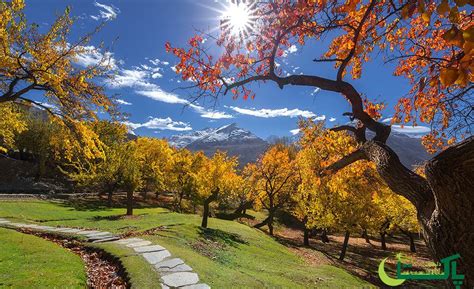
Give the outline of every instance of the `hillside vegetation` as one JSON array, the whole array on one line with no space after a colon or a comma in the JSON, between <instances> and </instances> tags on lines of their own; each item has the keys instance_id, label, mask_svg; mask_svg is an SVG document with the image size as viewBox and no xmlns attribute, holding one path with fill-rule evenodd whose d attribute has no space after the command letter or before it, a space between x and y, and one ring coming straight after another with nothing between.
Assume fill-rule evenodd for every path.
<instances>
[{"instance_id":1,"label":"hillside vegetation","mask_svg":"<svg viewBox=\"0 0 474 289\"><path fill-rule=\"evenodd\" d=\"M327 265L316 266L307 264L300 258L272 238L260 231L236 222L214 219L209 220L212 229L199 228L200 217L196 215L175 213L161 208L148 208L136 209L135 217L123 217L123 209L110 209L99 207L73 207L65 204L40 201L4 201L0 206L0 217L53 226L67 226L98 229L118 233L138 235L142 238L151 240L166 247L174 255L178 256L195 269L202 281L214 288L276 288L360 288L369 284L339 268Z\"/></svg>"}]
</instances>

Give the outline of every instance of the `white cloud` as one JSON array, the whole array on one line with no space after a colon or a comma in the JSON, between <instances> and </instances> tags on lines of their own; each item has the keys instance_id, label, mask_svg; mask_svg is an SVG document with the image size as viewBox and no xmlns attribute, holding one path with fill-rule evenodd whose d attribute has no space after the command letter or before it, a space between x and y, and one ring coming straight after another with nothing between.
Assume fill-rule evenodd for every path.
<instances>
[{"instance_id":1,"label":"white cloud","mask_svg":"<svg viewBox=\"0 0 474 289\"><path fill-rule=\"evenodd\" d=\"M300 116L308 118L314 118L312 117L321 118L310 111L295 109L281 108L283 109L249 109L231 106L229 108L241 114L249 115L257 117L267 118L280 117L291 117L291 118Z\"/></svg>"},{"instance_id":2,"label":"white cloud","mask_svg":"<svg viewBox=\"0 0 474 289\"><path fill-rule=\"evenodd\" d=\"M407 134L426 134L430 132L432 130L428 127L424 126L403 126L403 127L399 125L392 125L391 127L393 131L400 133Z\"/></svg>"},{"instance_id":3,"label":"white cloud","mask_svg":"<svg viewBox=\"0 0 474 289\"><path fill-rule=\"evenodd\" d=\"M319 92L320 90L320 88L315 88L311 93L310 95L313 96Z\"/></svg>"},{"instance_id":4,"label":"white cloud","mask_svg":"<svg viewBox=\"0 0 474 289\"><path fill-rule=\"evenodd\" d=\"M109 5L102 4L96 1L95 3L94 1L94 6L98 7L100 9L99 11L99 15L92 15L91 18L97 21L97 20L104 19L105 21L109 21L115 19L120 12L120 10L116 7L112 5L113 4Z\"/></svg>"},{"instance_id":5,"label":"white cloud","mask_svg":"<svg viewBox=\"0 0 474 289\"><path fill-rule=\"evenodd\" d=\"M113 57L113 53L109 52L102 53L99 48L92 46L84 46L79 48L83 53L78 53L75 57L74 61L78 64L84 67L93 66L100 64L103 66L106 66L112 70L116 70L118 68L117 64L117 60Z\"/></svg>"},{"instance_id":6,"label":"white cloud","mask_svg":"<svg viewBox=\"0 0 474 289\"><path fill-rule=\"evenodd\" d=\"M164 75L159 72L156 72L154 73L150 76L154 79L158 78L162 78L163 76Z\"/></svg>"},{"instance_id":7,"label":"white cloud","mask_svg":"<svg viewBox=\"0 0 474 289\"><path fill-rule=\"evenodd\" d=\"M186 100L179 97L175 94L167 92L163 90L157 86L156 86L149 90L140 90L136 91L136 93L150 98L154 100L172 104L189 104L189 101Z\"/></svg>"},{"instance_id":8,"label":"white cloud","mask_svg":"<svg viewBox=\"0 0 474 289\"><path fill-rule=\"evenodd\" d=\"M201 114L201 117L205 118L214 119L226 119L233 118L233 116L224 112L216 111L215 111L209 110L211 111L207 111Z\"/></svg>"},{"instance_id":9,"label":"white cloud","mask_svg":"<svg viewBox=\"0 0 474 289\"><path fill-rule=\"evenodd\" d=\"M431 128L424 126L411 126L403 125L405 126L393 124L391 126L392 131L399 133L400 133L415 137L420 137L425 134L427 134L431 132ZM392 117L388 117L384 119L381 121L384 123L389 123L392 121Z\"/></svg>"},{"instance_id":10,"label":"white cloud","mask_svg":"<svg viewBox=\"0 0 474 289\"><path fill-rule=\"evenodd\" d=\"M320 115L322 116L317 116L313 118L313 120L318 121L323 121L327 118L326 117L325 115Z\"/></svg>"},{"instance_id":11,"label":"white cloud","mask_svg":"<svg viewBox=\"0 0 474 289\"><path fill-rule=\"evenodd\" d=\"M337 121L336 120L336 118L332 117L328 120L331 122Z\"/></svg>"},{"instance_id":12,"label":"white cloud","mask_svg":"<svg viewBox=\"0 0 474 289\"><path fill-rule=\"evenodd\" d=\"M233 118L233 116L224 112L216 111L211 109L207 109L199 105L188 103L189 107L190 107L194 110L199 113L201 117L211 119L228 119Z\"/></svg>"},{"instance_id":13,"label":"white cloud","mask_svg":"<svg viewBox=\"0 0 474 289\"><path fill-rule=\"evenodd\" d=\"M161 64L166 66L169 65L169 62L160 60L161 59L155 58L157 59L152 59L148 60L151 61L149 62L156 66L160 65Z\"/></svg>"},{"instance_id":14,"label":"white cloud","mask_svg":"<svg viewBox=\"0 0 474 289\"><path fill-rule=\"evenodd\" d=\"M157 129L162 130L183 131L187 131L192 130L192 127L187 123L179 121L173 121L170 117L164 118L156 118L150 117L149 121L142 123L135 123L127 121L123 123L133 130L139 128Z\"/></svg>"},{"instance_id":15,"label":"white cloud","mask_svg":"<svg viewBox=\"0 0 474 289\"><path fill-rule=\"evenodd\" d=\"M112 88L136 87L145 88L151 88L155 87L155 85L146 81L149 75L147 71L136 69L122 69L119 74L115 75L113 79L106 81L107 85Z\"/></svg>"},{"instance_id":16,"label":"white cloud","mask_svg":"<svg viewBox=\"0 0 474 289\"><path fill-rule=\"evenodd\" d=\"M115 102L122 105L131 105L133 104L122 99L116 99Z\"/></svg>"},{"instance_id":17,"label":"white cloud","mask_svg":"<svg viewBox=\"0 0 474 289\"><path fill-rule=\"evenodd\" d=\"M133 88L135 93L149 98L158 101L171 104L178 104L187 105L190 107L204 118L217 119L231 118L234 116L222 112L204 108L204 107L191 103L187 100L180 97L176 94L164 91L160 86L150 82L150 79L154 79L163 76L158 71L163 70L158 67L151 67L147 65L140 65L140 67L134 67L131 69L121 69L118 74L114 76L114 78L106 81L106 84L111 88L117 89L122 88ZM158 59L150 60L151 64L160 63L164 63Z\"/></svg>"},{"instance_id":18,"label":"white cloud","mask_svg":"<svg viewBox=\"0 0 474 289\"><path fill-rule=\"evenodd\" d=\"M300 131L300 129L294 129L289 131L291 132L290 133L293 135L297 135Z\"/></svg>"},{"instance_id":19,"label":"white cloud","mask_svg":"<svg viewBox=\"0 0 474 289\"><path fill-rule=\"evenodd\" d=\"M287 49L283 51L283 55L281 56L286 57L290 54L296 53L298 50L298 48L294 44L292 45Z\"/></svg>"}]
</instances>

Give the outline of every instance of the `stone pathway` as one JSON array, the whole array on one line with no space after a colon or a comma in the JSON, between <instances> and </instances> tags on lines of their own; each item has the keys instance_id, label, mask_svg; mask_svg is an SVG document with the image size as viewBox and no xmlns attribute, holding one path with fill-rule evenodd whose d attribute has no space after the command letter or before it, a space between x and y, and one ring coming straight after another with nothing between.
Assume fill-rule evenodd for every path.
<instances>
[{"instance_id":1,"label":"stone pathway","mask_svg":"<svg viewBox=\"0 0 474 289\"><path fill-rule=\"evenodd\" d=\"M94 230L87 230L62 227L43 226L32 224L16 223L0 218L0 226L9 227L25 228L37 230L73 234L87 237L87 241L92 243L107 242L112 242L133 249L136 253L140 255L154 268L161 278L161 286L163 289L172 288L195 289L210 289L209 285L203 283L199 283L199 278L197 273L193 272L192 268L181 259L173 257L170 252L161 246L140 238L122 238L109 232L105 232Z\"/></svg>"}]
</instances>

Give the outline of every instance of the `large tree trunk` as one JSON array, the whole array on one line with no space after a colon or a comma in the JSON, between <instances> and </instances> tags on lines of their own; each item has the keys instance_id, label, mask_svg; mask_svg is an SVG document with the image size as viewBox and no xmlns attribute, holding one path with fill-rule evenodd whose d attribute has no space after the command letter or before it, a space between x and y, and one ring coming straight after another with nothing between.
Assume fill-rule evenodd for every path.
<instances>
[{"instance_id":1,"label":"large tree trunk","mask_svg":"<svg viewBox=\"0 0 474 289\"><path fill-rule=\"evenodd\" d=\"M414 253L416 252L416 248L413 236L414 235L410 233L409 235L410 243L410 251Z\"/></svg>"},{"instance_id":2,"label":"large tree trunk","mask_svg":"<svg viewBox=\"0 0 474 289\"><path fill-rule=\"evenodd\" d=\"M305 227L304 230L304 246L310 246L309 237L310 230Z\"/></svg>"},{"instance_id":3,"label":"large tree trunk","mask_svg":"<svg viewBox=\"0 0 474 289\"><path fill-rule=\"evenodd\" d=\"M410 246L410 251L412 252L416 252L416 248L414 240L413 233L412 233L408 231L406 231L400 228L400 231L409 238Z\"/></svg>"},{"instance_id":4,"label":"large tree trunk","mask_svg":"<svg viewBox=\"0 0 474 289\"><path fill-rule=\"evenodd\" d=\"M217 200L219 189L218 189L214 191L213 191L211 195L206 199L205 200L203 206L203 215L202 220L201 227L206 228L207 228L208 224L208 219L210 211L209 208L210 203L216 200Z\"/></svg>"},{"instance_id":5,"label":"large tree trunk","mask_svg":"<svg viewBox=\"0 0 474 289\"><path fill-rule=\"evenodd\" d=\"M387 250L386 242L385 235L386 237L386 232L384 231L385 232L380 232L381 244L381 249L383 250Z\"/></svg>"},{"instance_id":6,"label":"large tree trunk","mask_svg":"<svg viewBox=\"0 0 474 289\"><path fill-rule=\"evenodd\" d=\"M422 226L424 238L433 255L437 261L454 254L459 253L461 258L458 262L458 272L465 275L464 283L466 288L474 287L474 230L474 182L474 137L470 138L445 150L430 160L426 166L426 180L408 169L401 164L396 154L384 143L373 141L366 142L361 149L369 160L375 162L378 172L393 191L405 197L413 203L417 209L418 218ZM453 284L448 281L447 286L454 288Z\"/></svg>"},{"instance_id":7,"label":"large tree trunk","mask_svg":"<svg viewBox=\"0 0 474 289\"><path fill-rule=\"evenodd\" d=\"M361 235L365 240L365 242L370 244L370 240L368 234L367 229L364 228Z\"/></svg>"},{"instance_id":8,"label":"large tree trunk","mask_svg":"<svg viewBox=\"0 0 474 289\"><path fill-rule=\"evenodd\" d=\"M238 208L234 211L234 214L238 215L242 215L246 213L246 210L252 208L253 206L253 201L246 201L242 203L241 203Z\"/></svg>"},{"instance_id":9,"label":"large tree trunk","mask_svg":"<svg viewBox=\"0 0 474 289\"><path fill-rule=\"evenodd\" d=\"M423 234L426 241L438 260L454 254L459 253L461 258L458 262L458 270L466 275L464 282L465 288L472 288L474 284L474 173L474 136L469 139L438 154L426 166L427 179L435 197L436 206L430 218L422 218Z\"/></svg>"},{"instance_id":10,"label":"large tree trunk","mask_svg":"<svg viewBox=\"0 0 474 289\"><path fill-rule=\"evenodd\" d=\"M263 221L262 222L255 225L253 226L256 228L260 228L266 225L268 226L269 230L269 234L272 235L273 235L273 222L274 216L273 218L274 213L271 211L269 211L269 216Z\"/></svg>"},{"instance_id":11,"label":"large tree trunk","mask_svg":"<svg viewBox=\"0 0 474 289\"><path fill-rule=\"evenodd\" d=\"M323 229L321 235L321 241L324 243L329 243L330 241L327 235L327 230L325 229Z\"/></svg>"},{"instance_id":12,"label":"large tree trunk","mask_svg":"<svg viewBox=\"0 0 474 289\"><path fill-rule=\"evenodd\" d=\"M274 232L273 223L273 212L270 212L269 219L268 223L267 223L269 230L269 235L273 236Z\"/></svg>"},{"instance_id":13,"label":"large tree trunk","mask_svg":"<svg viewBox=\"0 0 474 289\"><path fill-rule=\"evenodd\" d=\"M133 215L133 191L128 191L127 194L127 210L126 215L130 215L129 216Z\"/></svg>"},{"instance_id":14,"label":"large tree trunk","mask_svg":"<svg viewBox=\"0 0 474 289\"><path fill-rule=\"evenodd\" d=\"M346 229L343 245L339 258L340 261L344 260L348 245L350 234L351 233L347 230Z\"/></svg>"},{"instance_id":15,"label":"large tree trunk","mask_svg":"<svg viewBox=\"0 0 474 289\"><path fill-rule=\"evenodd\" d=\"M110 190L109 189L107 198L108 200L108 207L112 207L113 203L113 192L114 191Z\"/></svg>"}]
</instances>

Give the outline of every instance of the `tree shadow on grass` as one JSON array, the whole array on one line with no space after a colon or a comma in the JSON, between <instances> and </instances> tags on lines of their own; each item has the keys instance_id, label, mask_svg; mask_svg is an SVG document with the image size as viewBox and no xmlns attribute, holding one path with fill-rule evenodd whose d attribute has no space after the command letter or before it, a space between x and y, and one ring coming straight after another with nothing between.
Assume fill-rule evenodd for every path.
<instances>
[{"instance_id":1,"label":"tree shadow on grass","mask_svg":"<svg viewBox=\"0 0 474 289\"><path fill-rule=\"evenodd\" d=\"M57 203L61 206L71 208L78 211L109 211L113 209L123 209L125 212L127 203L126 194L118 193L113 196L112 202L110 202L105 195L99 195L95 194L85 195L78 197L72 197ZM152 208L156 208L160 207L160 204L151 202L151 199L147 201L136 195L134 199L134 209Z\"/></svg>"},{"instance_id":2,"label":"tree shadow on grass","mask_svg":"<svg viewBox=\"0 0 474 289\"><path fill-rule=\"evenodd\" d=\"M69 199L58 203L58 205L63 207L70 208L77 211L109 211L113 208L107 206L107 205L104 201L98 200L84 199L80 198L82 199Z\"/></svg>"},{"instance_id":3,"label":"tree shadow on grass","mask_svg":"<svg viewBox=\"0 0 474 289\"><path fill-rule=\"evenodd\" d=\"M231 255L229 255L229 247L236 247L241 244L245 244L248 245L248 242L241 237L240 235L223 231L218 229L205 228L199 227L198 232L199 237L195 240L191 242L188 242L188 244L193 250L202 255L207 257L212 260L222 264L225 264L231 262Z\"/></svg>"},{"instance_id":4,"label":"tree shadow on grass","mask_svg":"<svg viewBox=\"0 0 474 289\"><path fill-rule=\"evenodd\" d=\"M198 232L201 238L207 240L220 243L234 247L236 247L240 244L244 244L248 245L249 243L240 236L240 235L233 233L226 232L218 229L206 228L199 227Z\"/></svg>"},{"instance_id":5,"label":"tree shadow on grass","mask_svg":"<svg viewBox=\"0 0 474 289\"><path fill-rule=\"evenodd\" d=\"M381 260L387 257L391 257L386 264L387 271L391 276L395 276L396 268L394 254L401 252L408 255L413 255L409 250L406 238L398 236L391 237L387 237L387 245L390 250L382 250L378 239L372 239L370 244L365 243L362 239L358 238L358 242L354 242L355 238L351 238L349 243L344 261L338 260L342 245L342 237L337 238L330 235L331 243L323 243L322 241L311 239L309 247L304 247L301 239L295 239L290 237L276 236L275 239L284 245L290 248L299 249L305 248L309 251L314 250L324 255L328 260L331 265L341 268L379 288L392 288L382 283L378 276L377 270ZM416 255L417 263L413 264L414 269L424 270L419 262L423 262L431 260L426 247L422 240L416 240L417 251ZM408 281L397 288L443 288L444 283L435 281Z\"/></svg>"}]
</instances>

